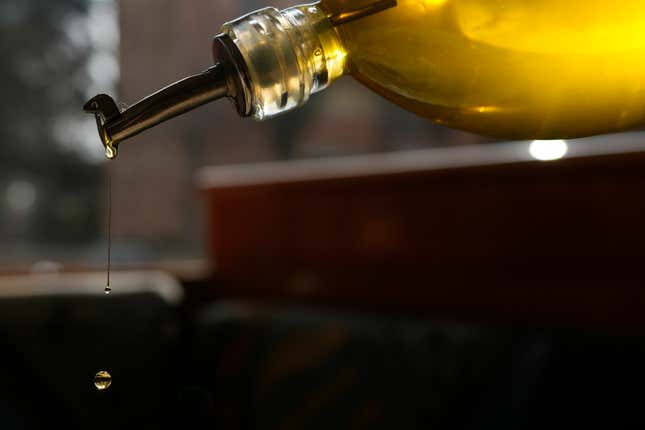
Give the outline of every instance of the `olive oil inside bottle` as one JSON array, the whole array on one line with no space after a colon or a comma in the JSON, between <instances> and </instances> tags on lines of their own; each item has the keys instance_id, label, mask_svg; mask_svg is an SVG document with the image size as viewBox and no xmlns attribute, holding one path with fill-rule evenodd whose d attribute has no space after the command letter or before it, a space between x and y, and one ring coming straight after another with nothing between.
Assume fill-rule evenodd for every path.
<instances>
[{"instance_id":1,"label":"olive oil inside bottle","mask_svg":"<svg viewBox=\"0 0 645 430\"><path fill-rule=\"evenodd\" d=\"M348 73L371 89L408 110L448 126L482 134L513 139L544 138L569 138L618 131L645 123L645 1L627 0L619 3L591 0L582 3L576 0L398 0L396 7L335 27L346 49ZM348 0L323 0L320 5L333 13L354 7L357 2Z\"/></svg>"}]
</instances>

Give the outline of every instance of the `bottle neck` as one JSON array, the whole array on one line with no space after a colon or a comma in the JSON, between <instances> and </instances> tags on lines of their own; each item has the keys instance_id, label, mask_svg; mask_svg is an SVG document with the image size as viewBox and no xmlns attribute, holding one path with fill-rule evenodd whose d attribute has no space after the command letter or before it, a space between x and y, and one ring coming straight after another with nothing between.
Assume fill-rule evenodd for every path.
<instances>
[{"instance_id":1,"label":"bottle neck","mask_svg":"<svg viewBox=\"0 0 645 430\"><path fill-rule=\"evenodd\" d=\"M238 72L238 97L234 97L240 114L260 120L269 118L304 105L311 95L326 88L329 84L344 74L346 69L346 52L327 14L316 4L291 7L281 11L274 8L265 8L224 24L221 34L215 38L214 49L216 61L223 57L231 58L231 51L238 59L234 64Z\"/></svg>"},{"instance_id":2,"label":"bottle neck","mask_svg":"<svg viewBox=\"0 0 645 430\"><path fill-rule=\"evenodd\" d=\"M96 95L85 104L84 111L95 115L99 134L108 158L114 158L121 142L151 127L211 101L225 97L232 98L240 115L249 116L262 120L301 106L309 99L310 95L323 89L345 72L345 52L331 20L316 4L295 7L280 11L272 8L262 9L224 25L221 34L215 37L213 48L216 64L206 71L174 83L139 101L126 109L120 109L110 96L103 94Z\"/></svg>"}]
</instances>

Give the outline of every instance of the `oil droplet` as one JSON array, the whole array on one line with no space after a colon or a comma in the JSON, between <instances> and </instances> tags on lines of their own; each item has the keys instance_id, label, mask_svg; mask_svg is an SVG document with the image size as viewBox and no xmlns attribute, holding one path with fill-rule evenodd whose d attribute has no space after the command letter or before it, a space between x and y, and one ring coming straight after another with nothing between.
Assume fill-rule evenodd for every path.
<instances>
[{"instance_id":1,"label":"oil droplet","mask_svg":"<svg viewBox=\"0 0 645 430\"><path fill-rule=\"evenodd\" d=\"M110 286L106 286L104 290L104 292L107 296L108 295L110 294L112 290Z\"/></svg>"},{"instance_id":2,"label":"oil droplet","mask_svg":"<svg viewBox=\"0 0 645 430\"><path fill-rule=\"evenodd\" d=\"M100 371L98 372L97 372L94 378L94 384L96 388L100 391L102 391L110 387L110 386L112 382L112 378L110 374L106 371Z\"/></svg>"},{"instance_id":3,"label":"oil droplet","mask_svg":"<svg viewBox=\"0 0 645 430\"><path fill-rule=\"evenodd\" d=\"M110 143L107 143L105 147L105 152L106 158L110 159L110 160L114 159L117 155L117 148Z\"/></svg>"}]
</instances>

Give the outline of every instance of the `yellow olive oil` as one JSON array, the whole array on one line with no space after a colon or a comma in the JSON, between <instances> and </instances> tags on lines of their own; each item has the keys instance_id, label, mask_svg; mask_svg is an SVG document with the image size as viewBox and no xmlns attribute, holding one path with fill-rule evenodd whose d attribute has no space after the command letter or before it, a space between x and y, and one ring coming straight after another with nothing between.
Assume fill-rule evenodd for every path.
<instances>
[{"instance_id":1,"label":"yellow olive oil","mask_svg":"<svg viewBox=\"0 0 645 430\"><path fill-rule=\"evenodd\" d=\"M397 0L396 6L335 27L347 53L347 72L371 89L408 110L448 126L481 134L514 139L533 138L570 138L617 131L645 124L645 1L565 0ZM323 0L320 5L331 13L357 8L357 2L348 0Z\"/></svg>"},{"instance_id":2,"label":"yellow olive oil","mask_svg":"<svg viewBox=\"0 0 645 430\"><path fill-rule=\"evenodd\" d=\"M106 371L100 371L95 374L94 379L94 385L97 390L101 391L105 390L110 387L112 382L112 378L110 374Z\"/></svg>"}]
</instances>

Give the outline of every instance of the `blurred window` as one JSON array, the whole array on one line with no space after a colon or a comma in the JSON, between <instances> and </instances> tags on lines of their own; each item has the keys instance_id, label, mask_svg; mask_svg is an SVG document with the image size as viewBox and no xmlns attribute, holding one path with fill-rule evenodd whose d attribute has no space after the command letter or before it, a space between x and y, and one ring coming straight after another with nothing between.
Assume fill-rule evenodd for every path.
<instances>
[{"instance_id":1,"label":"blurred window","mask_svg":"<svg viewBox=\"0 0 645 430\"><path fill-rule=\"evenodd\" d=\"M41 260L94 261L105 254L99 245L103 238L103 161L97 148L95 127L81 110L82 102L97 91L115 91L119 75L118 56L119 31L116 1L56 0L45 2L34 0L3 0L0 5L0 93L4 101L0 106L0 261L2 266L30 263Z\"/></svg>"}]
</instances>

